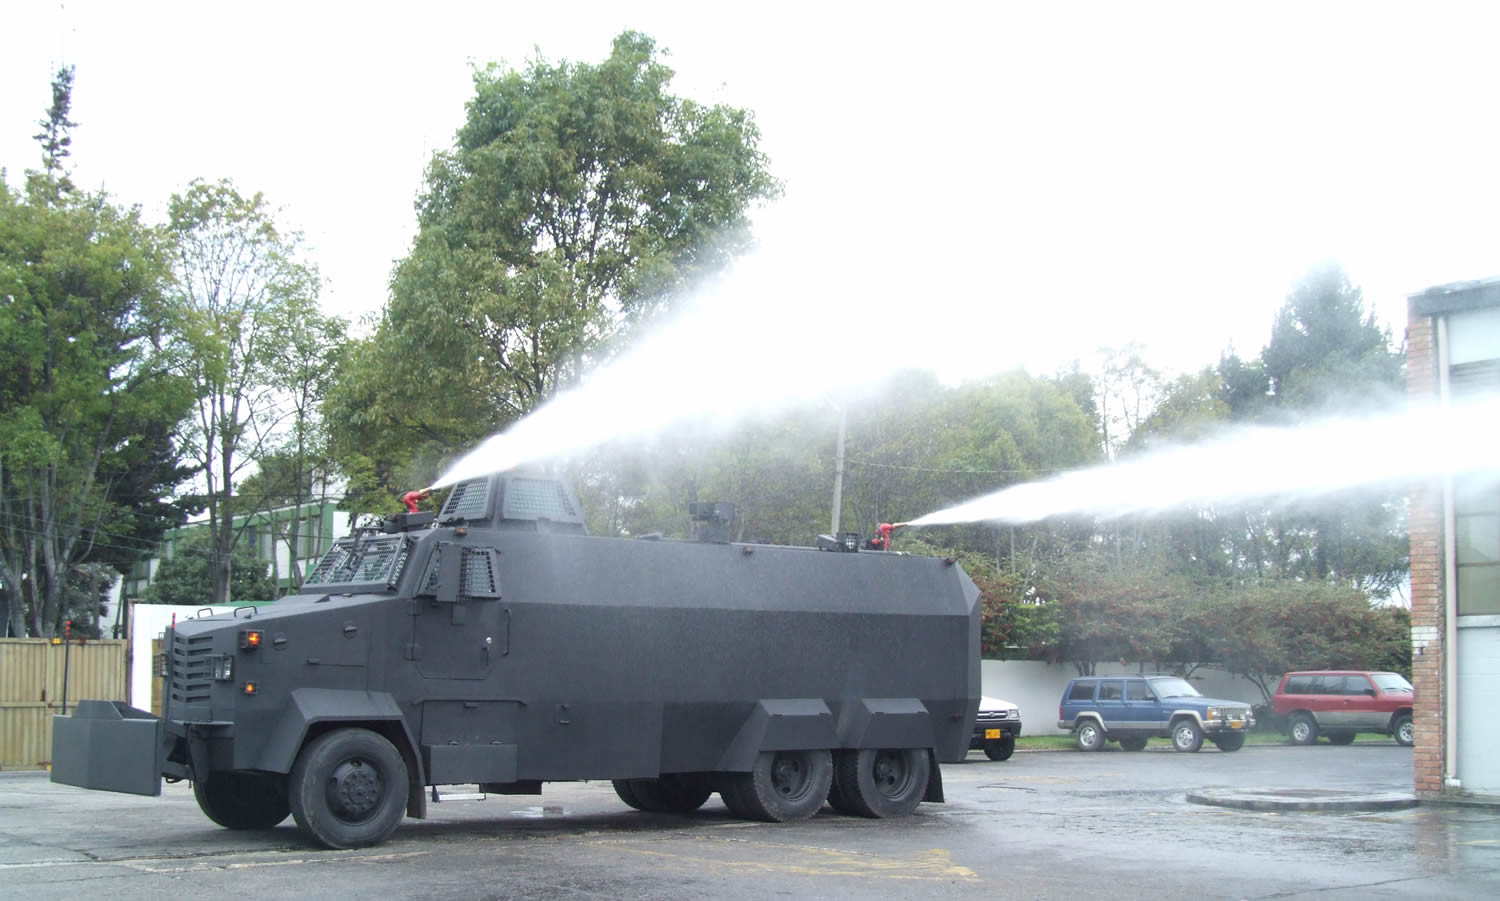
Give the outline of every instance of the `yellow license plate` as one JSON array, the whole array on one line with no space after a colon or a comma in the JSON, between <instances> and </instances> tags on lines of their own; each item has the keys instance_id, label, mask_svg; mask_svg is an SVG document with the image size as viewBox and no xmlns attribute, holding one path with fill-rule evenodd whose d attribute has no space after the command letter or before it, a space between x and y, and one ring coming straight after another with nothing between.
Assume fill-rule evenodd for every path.
<instances>
[{"instance_id":1,"label":"yellow license plate","mask_svg":"<svg viewBox=\"0 0 1500 901\"><path fill-rule=\"evenodd\" d=\"M1000 739L1004 732L1000 729L985 729L985 739Z\"/></svg>"},{"instance_id":2,"label":"yellow license plate","mask_svg":"<svg viewBox=\"0 0 1500 901\"><path fill-rule=\"evenodd\" d=\"M1230 725L1231 729L1243 729L1243 721L1239 720L1231 720Z\"/></svg>"}]
</instances>

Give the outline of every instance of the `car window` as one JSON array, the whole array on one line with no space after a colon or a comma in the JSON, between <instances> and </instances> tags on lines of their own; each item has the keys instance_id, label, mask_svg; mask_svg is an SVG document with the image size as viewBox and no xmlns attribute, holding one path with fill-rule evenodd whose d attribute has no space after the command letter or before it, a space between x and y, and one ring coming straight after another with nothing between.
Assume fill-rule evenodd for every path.
<instances>
[{"instance_id":1,"label":"car window","mask_svg":"<svg viewBox=\"0 0 1500 901\"><path fill-rule=\"evenodd\" d=\"M1148 680L1158 698L1185 697L1197 697L1201 694L1184 679L1176 677L1162 677Z\"/></svg>"},{"instance_id":2,"label":"car window","mask_svg":"<svg viewBox=\"0 0 1500 901\"><path fill-rule=\"evenodd\" d=\"M1149 701L1153 699L1144 681L1132 681L1126 683L1126 700L1131 701Z\"/></svg>"},{"instance_id":3,"label":"car window","mask_svg":"<svg viewBox=\"0 0 1500 901\"><path fill-rule=\"evenodd\" d=\"M1303 675L1289 677L1285 685L1284 693L1289 694L1307 694L1311 693L1311 687L1314 677Z\"/></svg>"},{"instance_id":4,"label":"car window","mask_svg":"<svg viewBox=\"0 0 1500 901\"><path fill-rule=\"evenodd\" d=\"M1343 676L1318 676L1313 677L1308 692L1310 694L1329 694L1338 695L1343 693Z\"/></svg>"},{"instance_id":5,"label":"car window","mask_svg":"<svg viewBox=\"0 0 1500 901\"><path fill-rule=\"evenodd\" d=\"M1118 701L1122 699L1123 695L1123 682L1119 680L1109 680L1100 683L1098 695L1098 700L1103 701Z\"/></svg>"},{"instance_id":6,"label":"car window","mask_svg":"<svg viewBox=\"0 0 1500 901\"><path fill-rule=\"evenodd\" d=\"M1349 675L1344 678L1344 693L1348 695L1362 695L1371 690L1372 686L1367 678L1362 675Z\"/></svg>"},{"instance_id":7,"label":"car window","mask_svg":"<svg viewBox=\"0 0 1500 901\"><path fill-rule=\"evenodd\" d=\"M1396 673L1377 673L1370 676L1378 688L1383 692L1400 691L1413 691L1412 686L1408 680Z\"/></svg>"},{"instance_id":8,"label":"car window","mask_svg":"<svg viewBox=\"0 0 1500 901\"><path fill-rule=\"evenodd\" d=\"M1075 682L1070 691L1068 696L1068 700L1073 701L1087 701L1093 699L1096 685L1095 681L1089 680Z\"/></svg>"}]
</instances>

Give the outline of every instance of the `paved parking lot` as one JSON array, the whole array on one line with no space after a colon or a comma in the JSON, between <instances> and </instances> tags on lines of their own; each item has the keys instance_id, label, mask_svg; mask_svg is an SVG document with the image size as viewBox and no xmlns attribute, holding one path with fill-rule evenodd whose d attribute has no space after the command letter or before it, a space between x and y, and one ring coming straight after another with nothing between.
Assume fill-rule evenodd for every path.
<instances>
[{"instance_id":1,"label":"paved parking lot","mask_svg":"<svg viewBox=\"0 0 1500 901\"><path fill-rule=\"evenodd\" d=\"M716 797L693 816L646 815L625 808L607 783L547 785L544 795L442 803L427 821L408 821L380 848L346 852L317 851L303 842L290 821L269 833L233 833L217 828L198 812L187 784L166 786L162 799L118 795L54 786L40 773L0 773L0 896L21 898L158 898L189 893L207 897L610 898L834 898L1009 897L1034 898L1439 898L1500 896L1500 810L1421 806L1389 812L1287 813L1244 811L1186 803L1187 790L1209 787L1336 788L1355 791L1402 791L1411 788L1411 749L1382 743L1335 747L1250 746L1237 753L1022 752L1000 764L973 753L968 762L943 767L949 803L923 806L910 818L874 822L824 811L807 823L751 824L730 818Z\"/></svg>"}]
</instances>

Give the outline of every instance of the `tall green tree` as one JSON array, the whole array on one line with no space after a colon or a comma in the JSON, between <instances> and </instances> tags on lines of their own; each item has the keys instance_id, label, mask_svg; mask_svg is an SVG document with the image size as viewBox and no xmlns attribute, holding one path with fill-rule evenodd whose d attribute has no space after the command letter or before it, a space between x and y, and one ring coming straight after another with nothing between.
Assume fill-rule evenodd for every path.
<instances>
[{"instance_id":1,"label":"tall green tree","mask_svg":"<svg viewBox=\"0 0 1500 901\"><path fill-rule=\"evenodd\" d=\"M457 451L537 407L612 353L636 326L669 308L684 285L750 246L749 208L780 191L759 148L760 135L750 112L723 105L703 105L668 92L672 70L662 63L652 38L627 31L616 38L610 55L601 63L550 63L539 56L517 71L492 65L475 73L475 91L454 147L434 157L417 207L419 231L409 255L395 267L391 299L371 340L352 352L329 404L342 449L376 450L390 475L409 460Z\"/></svg>"},{"instance_id":2,"label":"tall green tree","mask_svg":"<svg viewBox=\"0 0 1500 901\"><path fill-rule=\"evenodd\" d=\"M302 258L301 235L281 229L262 194L242 195L229 180L211 184L196 180L185 193L172 196L168 210L176 254L174 292L181 315L180 365L198 387L197 405L184 427L188 447L201 472L212 537L213 604L229 599L236 512L241 512L234 488L254 459L267 449L290 415L277 384L286 379L286 343L316 311L314 302L321 285L316 269Z\"/></svg>"},{"instance_id":3,"label":"tall green tree","mask_svg":"<svg viewBox=\"0 0 1500 901\"><path fill-rule=\"evenodd\" d=\"M0 368L0 594L6 635L51 636L70 615L77 573L87 572L97 594L101 563L121 569L148 554L162 531L183 513L161 499L182 477L172 429L192 398L187 383L172 372L162 345L169 310L163 294L168 257L162 234L142 223L138 210L116 207L106 196L79 193L69 180L65 163L70 148L72 69L64 68L52 82L52 104L42 122L43 169L28 172L22 192L0 183L0 345L7 364Z\"/></svg>"}]
</instances>

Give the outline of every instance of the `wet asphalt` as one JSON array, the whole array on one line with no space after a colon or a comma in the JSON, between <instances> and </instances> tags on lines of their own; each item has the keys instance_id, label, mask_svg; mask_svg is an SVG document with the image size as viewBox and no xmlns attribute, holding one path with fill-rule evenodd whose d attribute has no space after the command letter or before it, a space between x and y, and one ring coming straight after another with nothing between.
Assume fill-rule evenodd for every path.
<instances>
[{"instance_id":1,"label":"wet asphalt","mask_svg":"<svg viewBox=\"0 0 1500 901\"><path fill-rule=\"evenodd\" d=\"M1156 746L1144 752L1019 752L1007 762L990 762L976 752L965 763L944 765L947 804L923 804L914 817L866 821L825 810L806 823L762 824L731 819L716 796L693 816L647 815L625 808L607 783L548 784L543 795L442 802L425 821L408 820L385 846L333 853L309 847L290 821L268 832L232 834L201 816L186 784L166 786L161 799L100 793L53 785L41 773L0 773L0 898L154 898L186 896L477 898L1045 898L1500 898L1500 808L1420 805L1406 809L1313 811L1244 810L1188 802L1189 792L1218 789L1400 794L1412 788L1412 750L1383 742L1343 747L1248 746L1240 752L1181 754Z\"/></svg>"}]
</instances>

